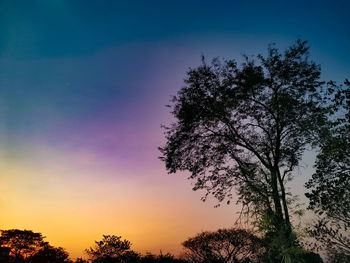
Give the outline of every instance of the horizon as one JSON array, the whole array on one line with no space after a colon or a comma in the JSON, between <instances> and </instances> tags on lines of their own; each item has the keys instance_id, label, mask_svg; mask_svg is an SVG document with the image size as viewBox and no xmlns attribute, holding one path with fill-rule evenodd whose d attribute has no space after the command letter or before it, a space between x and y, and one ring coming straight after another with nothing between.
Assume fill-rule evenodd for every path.
<instances>
[{"instance_id":1,"label":"horizon","mask_svg":"<svg viewBox=\"0 0 350 263\"><path fill-rule=\"evenodd\" d=\"M133 249L140 252L169 252L177 255L182 252L181 241L202 231L233 226L239 207L223 203L219 208L213 208L218 202L211 197L206 203L200 200L204 192L194 192L187 173L168 175L157 148L165 143L162 126L171 123L172 118L166 105L172 96L184 86L183 80L189 68L199 66L203 54L209 62L214 57L242 61L242 54L253 55L266 52L268 45L273 42L282 50L300 38L307 41L310 47L310 58L322 67L322 80L333 79L341 83L350 71L350 25L347 12L350 8L350 2L344 1L284 1L248 1L244 3L236 1L224 1L219 4L212 1L178 1L166 4L160 1L128 4L117 1L74 1L64 0L27 2L5 0L0 3L1 27L0 55L0 210L0 229L26 229L42 233L51 244L65 248L73 258L83 256L83 250L89 247L104 234L117 235L131 241ZM304 184L312 173L313 152L305 154L305 165L292 183L303 202Z\"/></svg>"}]
</instances>

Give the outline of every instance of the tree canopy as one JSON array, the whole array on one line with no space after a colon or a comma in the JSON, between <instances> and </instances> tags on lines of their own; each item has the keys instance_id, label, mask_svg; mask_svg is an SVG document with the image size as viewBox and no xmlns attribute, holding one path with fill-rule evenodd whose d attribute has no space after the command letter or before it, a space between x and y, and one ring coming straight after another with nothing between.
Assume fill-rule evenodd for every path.
<instances>
[{"instance_id":1,"label":"tree canopy","mask_svg":"<svg viewBox=\"0 0 350 263\"><path fill-rule=\"evenodd\" d=\"M312 191L305 195L310 199L310 208L321 214L325 213L329 217L341 221L350 227L350 83L346 80L345 85L336 91L330 89L331 93L336 92L333 99L334 117L333 124L329 131L322 139L321 152L318 154L315 167L316 171L306 185Z\"/></svg>"},{"instance_id":2,"label":"tree canopy","mask_svg":"<svg viewBox=\"0 0 350 263\"><path fill-rule=\"evenodd\" d=\"M185 251L184 257L191 263L202 263L207 262L216 263L220 263L224 262L229 263L237 263L260 262L264 251L263 241L251 233L243 229L220 229L214 232L208 232L208 231L200 233L194 237L190 238L183 242L183 244Z\"/></svg>"},{"instance_id":3,"label":"tree canopy","mask_svg":"<svg viewBox=\"0 0 350 263\"><path fill-rule=\"evenodd\" d=\"M43 240L44 238L41 233L35 233L29 230L9 229L11 230L1 230L0 243L0 247L6 247L10 248L10 256L14 257L17 261L22 260L34 255L40 250L44 248L47 243Z\"/></svg>"},{"instance_id":4,"label":"tree canopy","mask_svg":"<svg viewBox=\"0 0 350 263\"><path fill-rule=\"evenodd\" d=\"M0 257L0 259L5 260L4 262L19 263L45 263L49 262L62 263L71 263L68 253L63 249L64 248L51 246L48 242L44 241L44 236L40 233L36 233L32 231L28 230L11 229L9 230L1 230L0 243L0 248L5 249L3 248L8 248L8 255L3 255L4 259Z\"/></svg>"},{"instance_id":5,"label":"tree canopy","mask_svg":"<svg viewBox=\"0 0 350 263\"><path fill-rule=\"evenodd\" d=\"M281 53L275 46L270 46L266 55L258 55L256 59L245 57L245 62L240 65L234 60L213 60L210 65L203 60L202 65L188 71L184 86L172 100L171 110L176 122L165 128L166 144L160 148L163 160L169 173L180 171L189 171L195 183L194 190L205 189L207 195L212 194L220 201L232 198L232 191L235 190L240 203L259 220L269 218L270 222L268 231L277 235L282 231L285 238L281 245L287 248L296 245L290 222L288 192L286 184L293 176L293 172L300 162L306 147L316 145L318 136L327 121L328 108L322 95L324 84L320 79L320 67L309 59L307 41L298 41Z\"/></svg>"},{"instance_id":6,"label":"tree canopy","mask_svg":"<svg viewBox=\"0 0 350 263\"><path fill-rule=\"evenodd\" d=\"M316 212L321 218L312 230L311 233L317 240L322 242L332 256L332 258L346 258L350 261L350 161L350 83L347 79L343 85L337 86L333 83L329 83L328 93L332 99L332 105L333 109L332 116L332 124L329 129L321 138L321 150L317 157L315 166L316 171L306 185L311 191L306 194L310 201L309 208Z\"/></svg>"},{"instance_id":7,"label":"tree canopy","mask_svg":"<svg viewBox=\"0 0 350 263\"><path fill-rule=\"evenodd\" d=\"M139 259L139 254L131 250L131 242L125 239L122 241L121 236L109 235L103 235L102 241L95 241L95 246L85 250L86 254L88 254L93 262L131 262L135 261Z\"/></svg>"}]
</instances>

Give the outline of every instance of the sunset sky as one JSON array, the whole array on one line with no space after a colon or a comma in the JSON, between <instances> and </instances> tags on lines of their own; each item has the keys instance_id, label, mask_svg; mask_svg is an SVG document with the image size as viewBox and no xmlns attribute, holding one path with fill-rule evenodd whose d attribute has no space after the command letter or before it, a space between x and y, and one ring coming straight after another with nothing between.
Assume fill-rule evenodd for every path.
<instances>
[{"instance_id":1,"label":"sunset sky","mask_svg":"<svg viewBox=\"0 0 350 263\"><path fill-rule=\"evenodd\" d=\"M81 256L82 252L105 234L121 235L131 241L136 251L169 252L177 254L181 251L181 242L200 231L232 226L235 220L237 208L233 205L214 208L215 200L204 203L199 200L204 192L193 192L185 174L168 175L159 158L160 152L156 149L164 143L163 132L159 125L171 123L169 109L165 107L169 100L183 85L183 79L187 70L200 64L201 54L210 59L216 56L241 60L242 54L252 55L265 51L269 43L275 42L283 50L299 37L308 41L311 48L311 58L321 65L323 78L341 81L346 77L350 78L350 1L259 1L127 1L53 0L0 0L0 229L27 229L43 233L53 245L64 247L74 257ZM295 193L302 194L305 177L298 177L292 185ZM310 175L313 164L306 161L304 175ZM310 153L306 160L312 160Z\"/></svg>"}]
</instances>

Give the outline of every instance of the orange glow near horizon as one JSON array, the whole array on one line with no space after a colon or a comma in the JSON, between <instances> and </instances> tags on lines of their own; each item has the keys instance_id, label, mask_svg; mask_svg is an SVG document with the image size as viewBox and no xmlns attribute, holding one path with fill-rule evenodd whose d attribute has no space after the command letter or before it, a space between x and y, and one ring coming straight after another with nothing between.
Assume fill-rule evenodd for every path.
<instances>
[{"instance_id":1,"label":"orange glow near horizon","mask_svg":"<svg viewBox=\"0 0 350 263\"><path fill-rule=\"evenodd\" d=\"M86 154L72 156L66 153L58 153L46 148L45 159L40 161L16 160L3 159L0 169L1 176L0 221L1 229L26 229L41 232L52 245L64 247L70 254L72 258L84 256L83 251L93 245L94 240L100 240L103 234L110 234L119 235L132 242L132 249L142 253L150 252L155 253L164 252L170 252L177 255L181 252L181 242L203 230L214 230L219 228L232 226L234 222L234 212L232 206L225 206L215 209L212 202L204 203L200 201L201 193L194 193L191 189L190 183L182 175L165 176L165 171L161 172L150 171L140 177L130 174L121 176L115 167L109 168L102 165L90 165L88 169L83 169L83 165L76 167L84 158L88 158Z\"/></svg>"}]
</instances>

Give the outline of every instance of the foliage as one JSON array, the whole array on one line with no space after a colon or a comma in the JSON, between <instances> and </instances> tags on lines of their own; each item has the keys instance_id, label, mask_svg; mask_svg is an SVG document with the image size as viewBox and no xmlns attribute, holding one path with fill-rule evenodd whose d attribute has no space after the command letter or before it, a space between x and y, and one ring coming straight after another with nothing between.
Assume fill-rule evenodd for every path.
<instances>
[{"instance_id":1,"label":"foliage","mask_svg":"<svg viewBox=\"0 0 350 263\"><path fill-rule=\"evenodd\" d=\"M209 65L203 60L202 65L194 69L190 69L185 80L185 85L173 99L172 112L176 122L165 128L166 144L160 150L163 155L159 158L164 161L168 172L187 171L191 173L190 178L195 181L194 190L206 189L205 199L211 193L220 201L232 198L232 191L236 190L238 201L243 205L245 213L252 213L260 223L264 216L268 214L270 222L270 230L283 238L278 240L287 247L295 245L292 232L288 207L289 203L286 183L292 179L294 170L298 165L307 146L315 146L322 127L326 124L328 108L324 104L322 89L325 85L320 80L320 67L308 59L308 47L305 41L299 40L281 54L276 47L270 46L266 56L258 55L256 61L246 57L246 62L239 66L234 60L220 62L217 58ZM280 258L283 251L279 250Z\"/></svg>"},{"instance_id":2,"label":"foliage","mask_svg":"<svg viewBox=\"0 0 350 263\"><path fill-rule=\"evenodd\" d=\"M333 251L329 253L330 257L329 255L328 262L331 263L346 263L350 262L350 256L343 253L340 253L338 252Z\"/></svg>"},{"instance_id":3,"label":"foliage","mask_svg":"<svg viewBox=\"0 0 350 263\"><path fill-rule=\"evenodd\" d=\"M264 257L264 262L282 262L287 263L294 262L295 259L300 258L304 251L299 245L295 234L291 232L287 240L285 236L286 231L282 229L272 229L274 230L267 231L265 235L263 240L267 249Z\"/></svg>"},{"instance_id":4,"label":"foliage","mask_svg":"<svg viewBox=\"0 0 350 263\"><path fill-rule=\"evenodd\" d=\"M220 229L214 232L203 232L183 242L183 245L185 249L184 257L188 262L195 263L202 263L206 262L217 263L222 262L231 263L239 263L258 262L264 251L264 249L262 241L251 233L243 229L236 229Z\"/></svg>"},{"instance_id":5,"label":"foliage","mask_svg":"<svg viewBox=\"0 0 350 263\"><path fill-rule=\"evenodd\" d=\"M176 259L173 255L169 254L170 253L164 254L160 253L159 255L156 255L149 253L141 257L140 262L141 263L186 263L186 261L178 259Z\"/></svg>"},{"instance_id":6,"label":"foliage","mask_svg":"<svg viewBox=\"0 0 350 263\"><path fill-rule=\"evenodd\" d=\"M110 262L136 262L139 258L139 254L135 252L130 249L131 245L131 242L125 239L121 241L121 236L109 235L103 235L102 241L95 241L95 246L85 250L85 251L90 257L93 262L105 263Z\"/></svg>"},{"instance_id":7,"label":"foliage","mask_svg":"<svg viewBox=\"0 0 350 263\"><path fill-rule=\"evenodd\" d=\"M327 216L338 220L350 226L350 83L345 81L349 86L339 90L333 99L334 106L336 110L334 114L336 118L333 123L333 127L328 134L322 138L321 152L317 157L316 166L316 171L312 178L307 184L306 187L313 190L305 195L310 199L310 208L319 214L325 213Z\"/></svg>"},{"instance_id":8,"label":"foliage","mask_svg":"<svg viewBox=\"0 0 350 263\"><path fill-rule=\"evenodd\" d=\"M41 233L35 233L29 230L24 230L13 229L9 230L1 230L0 243L0 247L10 247L10 256L15 258L19 261L27 258L34 255L40 250L46 246L47 242L44 242L43 237Z\"/></svg>"},{"instance_id":9,"label":"foliage","mask_svg":"<svg viewBox=\"0 0 350 263\"><path fill-rule=\"evenodd\" d=\"M321 242L328 251L331 258L333 253L339 262L340 258L339 254L345 257L350 257L350 160L350 83L346 80L343 86L336 87L334 83L329 83L329 94L332 98L333 111L332 113L333 125L321 139L321 150L317 158L315 167L316 171L306 185L312 191L306 194L310 201L309 208L316 212L321 218L310 231L311 235Z\"/></svg>"},{"instance_id":10,"label":"foliage","mask_svg":"<svg viewBox=\"0 0 350 263\"><path fill-rule=\"evenodd\" d=\"M75 261L75 263L88 263L88 261L87 261L82 258L77 258Z\"/></svg>"},{"instance_id":11,"label":"foliage","mask_svg":"<svg viewBox=\"0 0 350 263\"><path fill-rule=\"evenodd\" d=\"M24 230L13 229L9 230L1 230L0 243L0 247L4 248L9 248L9 258L10 262L17 263L24 263L28 262L33 263L45 263L49 262L62 263L66 263L71 262L67 253L63 248L56 248L50 245L48 242L44 241L44 236L40 233L35 233L29 230Z\"/></svg>"},{"instance_id":12,"label":"foliage","mask_svg":"<svg viewBox=\"0 0 350 263\"><path fill-rule=\"evenodd\" d=\"M44 240L44 238L41 233L37 233L27 230L21 230L14 229L10 230L2 230L0 238L0 263L72 263L67 252L62 247L54 247ZM95 242L95 246L86 250L91 259L88 261L78 257L74 262L77 263L87 263L91 262L96 263L177 263L187 263L183 260L177 259L170 253L157 255L150 254L142 255L129 249L131 245L130 241L125 240L121 240L121 237L112 235L104 235L101 241Z\"/></svg>"},{"instance_id":13,"label":"foliage","mask_svg":"<svg viewBox=\"0 0 350 263\"><path fill-rule=\"evenodd\" d=\"M323 263L322 258L316 253L305 250L299 243L294 233L291 233L289 239L289 244L285 242L284 231L278 232L269 232L264 236L263 241L266 248L266 252L263 256L261 262L271 263L272 262L278 262L289 263L293 262L304 263Z\"/></svg>"},{"instance_id":14,"label":"foliage","mask_svg":"<svg viewBox=\"0 0 350 263\"><path fill-rule=\"evenodd\" d=\"M35 254L31 256L27 259L28 262L33 263L45 263L49 262L60 263L69 263L73 262L69 260L69 256L68 254L63 248L59 247L57 248L49 245L45 245L45 247L40 250Z\"/></svg>"}]
</instances>

